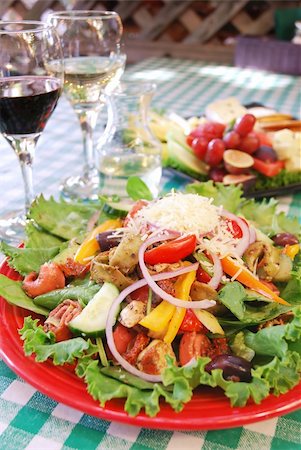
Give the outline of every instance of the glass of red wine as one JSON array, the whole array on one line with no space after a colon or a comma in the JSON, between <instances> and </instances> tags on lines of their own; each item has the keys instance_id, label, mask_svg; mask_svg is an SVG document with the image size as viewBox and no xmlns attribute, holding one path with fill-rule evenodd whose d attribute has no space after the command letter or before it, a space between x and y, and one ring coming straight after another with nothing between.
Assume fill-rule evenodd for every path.
<instances>
[{"instance_id":1,"label":"glass of red wine","mask_svg":"<svg viewBox=\"0 0 301 450\"><path fill-rule=\"evenodd\" d=\"M123 28L119 15L113 11L94 11L73 10L55 12L49 15L48 21L53 24L58 32L62 46L64 58L64 92L72 107L78 117L83 137L83 153L84 165L82 171L79 175L74 175L64 180L60 188L62 196L66 199L94 199L98 197L99 185L98 172L95 165L95 150L93 142L93 135L99 113L104 103L102 96L103 92L109 93L116 87L124 71L126 55L121 52L121 40Z\"/></svg>"},{"instance_id":2,"label":"glass of red wine","mask_svg":"<svg viewBox=\"0 0 301 450\"><path fill-rule=\"evenodd\" d=\"M60 41L55 29L49 24L37 21L5 22L0 20L0 132L9 143L17 156L20 164L24 184L25 198L25 209L20 212L12 212L0 218L0 239L13 243L20 242L24 236L27 214L34 197L32 174L32 166L37 142L42 133L49 118L55 108L62 90L63 82L63 62Z\"/></svg>"}]
</instances>

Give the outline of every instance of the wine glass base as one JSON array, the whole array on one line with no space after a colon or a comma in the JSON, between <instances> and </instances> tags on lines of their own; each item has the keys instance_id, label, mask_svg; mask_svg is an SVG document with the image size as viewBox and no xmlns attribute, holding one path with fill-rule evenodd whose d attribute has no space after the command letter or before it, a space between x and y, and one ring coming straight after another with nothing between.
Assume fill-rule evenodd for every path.
<instances>
[{"instance_id":1,"label":"wine glass base","mask_svg":"<svg viewBox=\"0 0 301 450\"><path fill-rule=\"evenodd\" d=\"M84 176L73 176L66 179L60 187L60 192L64 199L69 200L97 200L99 192L99 178L96 172L92 177L83 175Z\"/></svg>"},{"instance_id":2,"label":"wine glass base","mask_svg":"<svg viewBox=\"0 0 301 450\"><path fill-rule=\"evenodd\" d=\"M4 241L9 244L16 245L20 244L25 238L25 230L26 220L25 211L19 212L11 212L4 216L0 218L0 240Z\"/></svg>"}]
</instances>

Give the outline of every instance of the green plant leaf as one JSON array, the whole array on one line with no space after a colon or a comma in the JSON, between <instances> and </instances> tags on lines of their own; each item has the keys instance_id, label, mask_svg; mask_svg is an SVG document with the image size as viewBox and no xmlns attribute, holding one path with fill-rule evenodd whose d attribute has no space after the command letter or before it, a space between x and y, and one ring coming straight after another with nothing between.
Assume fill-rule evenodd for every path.
<instances>
[{"instance_id":1,"label":"green plant leaf","mask_svg":"<svg viewBox=\"0 0 301 450\"><path fill-rule=\"evenodd\" d=\"M46 316L49 314L49 310L41 306L37 305L33 302L33 299L26 295L22 288L20 281L14 281L0 273L0 294L7 302L11 304L42 315Z\"/></svg>"},{"instance_id":2,"label":"green plant leaf","mask_svg":"<svg viewBox=\"0 0 301 450\"><path fill-rule=\"evenodd\" d=\"M130 177L129 177L127 182L126 189L129 196L131 198L136 201L142 199L148 200L152 200L153 198L152 194L150 190L143 180L137 176L132 176Z\"/></svg>"}]
</instances>

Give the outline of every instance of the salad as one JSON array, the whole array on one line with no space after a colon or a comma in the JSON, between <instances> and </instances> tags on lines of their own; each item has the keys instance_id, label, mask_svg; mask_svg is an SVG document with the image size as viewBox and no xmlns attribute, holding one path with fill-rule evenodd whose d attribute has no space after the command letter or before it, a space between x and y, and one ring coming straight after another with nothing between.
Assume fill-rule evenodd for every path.
<instances>
[{"instance_id":1,"label":"salad","mask_svg":"<svg viewBox=\"0 0 301 450\"><path fill-rule=\"evenodd\" d=\"M125 412L134 417L142 408L151 418L159 412L162 399L178 413L192 397L194 389L204 386L221 388L233 406L244 407L248 401L259 403L271 393L277 396L290 390L300 382L301 364L301 298L300 227L297 219L286 217L284 213L276 214L276 201L272 199L261 203L244 199L240 187L207 182L188 185L185 192L172 192L154 200L141 180L131 177L127 191L134 201L130 203L104 198L92 203L68 203L38 196L31 208L24 247L16 248L2 242L1 251L7 255L9 265L20 274L20 280L12 280L0 274L0 294L8 302L31 311L19 331L26 355L34 355L37 363L52 359L54 365L71 365L77 376L83 379L91 396L103 406L112 398L125 398Z\"/></svg>"}]
</instances>

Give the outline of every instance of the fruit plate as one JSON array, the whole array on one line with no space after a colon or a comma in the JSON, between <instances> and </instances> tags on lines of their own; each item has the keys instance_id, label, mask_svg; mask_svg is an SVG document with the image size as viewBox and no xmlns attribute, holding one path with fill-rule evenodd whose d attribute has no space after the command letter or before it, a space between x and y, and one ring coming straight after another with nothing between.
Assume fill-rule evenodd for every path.
<instances>
[{"instance_id":1,"label":"fruit plate","mask_svg":"<svg viewBox=\"0 0 301 450\"><path fill-rule=\"evenodd\" d=\"M58 402L63 403L80 411L106 420L115 421L148 428L172 430L203 430L232 428L286 414L301 407L301 383L289 392L278 397L271 395L259 405L249 402L244 408L232 408L228 400L219 389L205 388L196 390L190 402L186 404L183 410L178 413L174 412L169 405L162 402L160 411L156 417L148 417L143 412L134 417L130 417L124 410L124 403L122 399L114 400L107 402L105 407L101 407L88 393L82 380L77 377L70 366L55 366L49 361L42 363L36 363L33 357L24 356L22 342L17 331L23 326L23 319L29 314L25 310L7 303L4 299L0 297L0 324L1 328L0 343L0 355L6 364L17 374L39 391ZM0 273L17 280L18 275L4 262L0 268Z\"/></svg>"}]
</instances>

